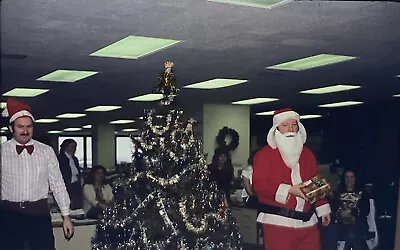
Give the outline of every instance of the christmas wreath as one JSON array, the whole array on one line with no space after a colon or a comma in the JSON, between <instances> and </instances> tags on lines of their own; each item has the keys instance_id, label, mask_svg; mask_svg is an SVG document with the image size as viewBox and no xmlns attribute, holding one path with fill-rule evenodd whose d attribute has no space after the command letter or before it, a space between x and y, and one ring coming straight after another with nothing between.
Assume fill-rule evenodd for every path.
<instances>
[{"instance_id":1,"label":"christmas wreath","mask_svg":"<svg viewBox=\"0 0 400 250\"><path fill-rule=\"evenodd\" d=\"M239 144L239 134L234 129L226 127L223 127L219 132L216 138L217 143L220 148L223 148L228 150L231 151L237 148ZM225 140L228 135L231 137L231 140L229 144L228 143L227 145Z\"/></svg>"}]
</instances>

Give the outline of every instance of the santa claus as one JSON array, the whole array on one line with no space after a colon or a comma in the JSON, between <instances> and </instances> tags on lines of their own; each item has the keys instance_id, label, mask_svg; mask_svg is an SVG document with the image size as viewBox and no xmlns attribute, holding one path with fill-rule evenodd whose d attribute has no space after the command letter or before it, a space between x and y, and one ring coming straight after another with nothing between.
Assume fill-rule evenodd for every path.
<instances>
[{"instance_id":1,"label":"santa claus","mask_svg":"<svg viewBox=\"0 0 400 250\"><path fill-rule=\"evenodd\" d=\"M263 224L265 250L320 250L320 235L318 227L318 217L322 217L322 224L326 227L330 222L330 207L326 200L321 200L312 205L307 201L300 188L304 186L311 178L319 174L315 157L311 150L304 145L307 137L306 131L300 120L299 114L290 109L285 109L274 112L273 125L268 134L267 139L268 145L263 148L255 155L253 165L253 187L261 206L261 212L258 216L257 221Z\"/></svg>"}]
</instances>

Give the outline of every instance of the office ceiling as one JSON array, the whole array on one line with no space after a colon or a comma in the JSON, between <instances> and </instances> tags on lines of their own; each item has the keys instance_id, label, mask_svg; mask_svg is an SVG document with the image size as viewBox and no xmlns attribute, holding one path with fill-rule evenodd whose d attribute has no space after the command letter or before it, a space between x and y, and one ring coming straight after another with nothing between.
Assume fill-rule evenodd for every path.
<instances>
[{"instance_id":1,"label":"office ceiling","mask_svg":"<svg viewBox=\"0 0 400 250\"><path fill-rule=\"evenodd\" d=\"M99 105L122 105L121 109L104 113L89 113L86 117L49 124L38 125L44 130L61 129L99 123L105 123L117 119L137 119L150 104L127 101L131 97L151 93L156 85L159 72L163 70L163 62L170 59L176 63L174 69L178 78L177 85L181 86L216 78L248 79L247 83L232 87L213 90L181 89L180 103L189 113L201 119L196 112L203 103L225 103L255 97L275 97L281 101L251 106L252 113L267 111L290 106L302 113L325 114L333 109L317 108L321 104L350 100L363 101L367 105L397 101L392 95L400 93L400 78L394 77L400 74L400 2L352 2L296 1L271 9L266 9L211 2L204 0L134 0L104 0L56 1L40 0L32 1L14 0L1 2L1 94L16 87L49 88L49 92L33 98L19 98L32 106L36 118L53 118L57 115L68 112L83 112L87 108ZM184 41L167 49L136 60L94 57L89 54L130 35L173 39ZM265 67L322 53L356 56L356 60L298 72L270 70ZM58 69L91 70L101 73L73 83L35 81L36 79ZM302 90L338 84L362 85L360 89L328 95L310 95L298 94ZM126 125L121 127L131 127L136 125ZM3 126L7 120L2 119Z\"/></svg>"}]
</instances>

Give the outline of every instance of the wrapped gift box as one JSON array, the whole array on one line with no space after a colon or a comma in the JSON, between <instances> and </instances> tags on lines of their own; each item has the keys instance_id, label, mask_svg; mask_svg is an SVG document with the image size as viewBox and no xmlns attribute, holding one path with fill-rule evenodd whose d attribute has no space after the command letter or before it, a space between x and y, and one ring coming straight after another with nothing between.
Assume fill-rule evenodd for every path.
<instances>
[{"instance_id":1,"label":"wrapped gift box","mask_svg":"<svg viewBox=\"0 0 400 250\"><path fill-rule=\"evenodd\" d=\"M322 176L316 176L304 184L306 184L306 186L302 187L301 190L309 202L312 204L326 197L331 194L331 189L329 184L326 179L321 177Z\"/></svg>"}]
</instances>

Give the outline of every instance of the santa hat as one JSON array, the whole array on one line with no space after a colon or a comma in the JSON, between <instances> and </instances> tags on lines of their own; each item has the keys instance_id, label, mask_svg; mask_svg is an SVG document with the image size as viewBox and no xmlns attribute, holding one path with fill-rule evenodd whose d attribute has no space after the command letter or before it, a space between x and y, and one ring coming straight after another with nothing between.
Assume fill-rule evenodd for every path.
<instances>
[{"instance_id":1,"label":"santa hat","mask_svg":"<svg viewBox=\"0 0 400 250\"><path fill-rule=\"evenodd\" d=\"M34 118L31 112L31 110L30 106L22 103L12 98L8 98L6 108L2 111L2 116L6 117L10 117L9 119L9 123L11 123L20 117L25 117L23 116L30 117L34 122Z\"/></svg>"},{"instance_id":2,"label":"santa hat","mask_svg":"<svg viewBox=\"0 0 400 250\"><path fill-rule=\"evenodd\" d=\"M273 123L273 125L269 132L267 136L267 141L269 145L273 148L277 147L275 139L275 132L277 128L281 123L290 118L294 118L297 122L299 127L299 132L303 140L303 143L305 143L307 138L307 134L305 128L301 122L300 121L300 117L298 113L289 108L284 109L278 110L274 112Z\"/></svg>"}]
</instances>

